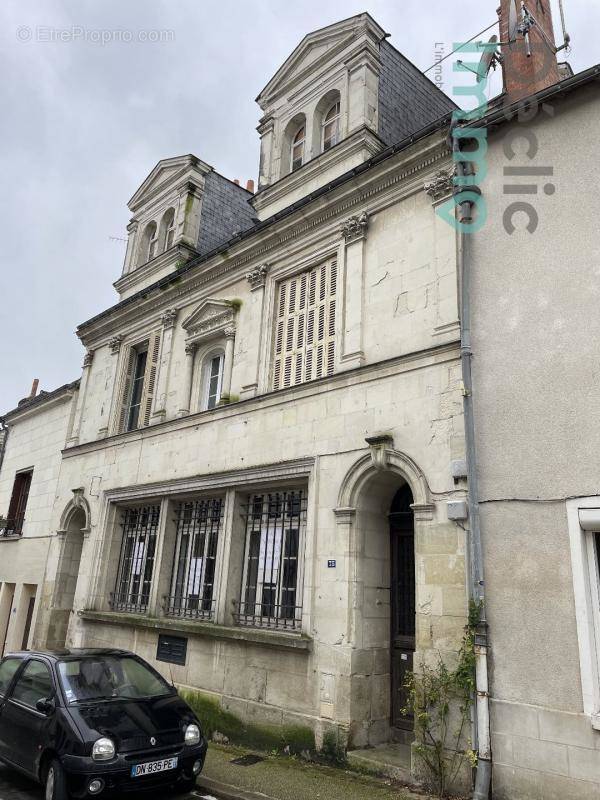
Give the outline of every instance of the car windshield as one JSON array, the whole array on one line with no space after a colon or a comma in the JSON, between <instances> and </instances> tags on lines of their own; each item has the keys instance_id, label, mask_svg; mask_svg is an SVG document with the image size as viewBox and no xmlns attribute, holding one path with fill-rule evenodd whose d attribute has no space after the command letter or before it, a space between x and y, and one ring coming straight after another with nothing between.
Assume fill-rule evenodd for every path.
<instances>
[{"instance_id":1,"label":"car windshield","mask_svg":"<svg viewBox=\"0 0 600 800\"><path fill-rule=\"evenodd\" d=\"M136 699L169 695L174 691L160 675L133 656L105 655L94 655L71 660L59 661L58 670L61 683L67 702L71 703L122 698L127 699Z\"/></svg>"}]
</instances>

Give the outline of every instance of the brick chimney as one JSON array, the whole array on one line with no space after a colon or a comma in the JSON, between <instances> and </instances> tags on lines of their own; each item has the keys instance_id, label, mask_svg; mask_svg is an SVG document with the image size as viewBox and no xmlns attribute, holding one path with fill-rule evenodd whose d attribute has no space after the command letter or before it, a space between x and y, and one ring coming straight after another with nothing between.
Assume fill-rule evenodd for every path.
<instances>
[{"instance_id":1,"label":"brick chimney","mask_svg":"<svg viewBox=\"0 0 600 800\"><path fill-rule=\"evenodd\" d=\"M561 80L555 49L555 41L550 0L526 0L526 8L535 21L529 31L529 56L525 38L521 33L517 33L516 40L511 44L504 44L501 49L503 60L503 78L507 104L513 103L553 85ZM519 25L522 19L521 0L501 0L501 5L498 11L500 19L500 36L502 42L509 42L509 29L510 7L513 2L516 6Z\"/></svg>"},{"instance_id":2,"label":"brick chimney","mask_svg":"<svg viewBox=\"0 0 600 800\"><path fill-rule=\"evenodd\" d=\"M30 394L28 399L31 399L36 397L39 384L39 379L35 378L32 383L32 386Z\"/></svg>"}]
</instances>

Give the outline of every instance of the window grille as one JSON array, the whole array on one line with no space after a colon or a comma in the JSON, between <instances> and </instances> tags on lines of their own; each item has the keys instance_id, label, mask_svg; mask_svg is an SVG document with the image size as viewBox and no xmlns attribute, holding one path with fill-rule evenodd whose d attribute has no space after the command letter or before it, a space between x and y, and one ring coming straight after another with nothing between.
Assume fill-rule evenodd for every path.
<instances>
[{"instance_id":1,"label":"window grille","mask_svg":"<svg viewBox=\"0 0 600 800\"><path fill-rule=\"evenodd\" d=\"M124 511L122 524L123 534L119 559L118 575L115 590L111 597L111 609L122 612L146 613L148 608L155 556L156 542L160 513L160 505L149 505L135 508L129 508Z\"/></svg>"},{"instance_id":2,"label":"window grille","mask_svg":"<svg viewBox=\"0 0 600 800\"><path fill-rule=\"evenodd\" d=\"M33 470L17 473L14 481L10 503L5 527L0 531L0 535L5 536L16 536L22 534L26 508L32 480Z\"/></svg>"},{"instance_id":3,"label":"window grille","mask_svg":"<svg viewBox=\"0 0 600 800\"><path fill-rule=\"evenodd\" d=\"M176 542L171 582L171 594L165 598L165 612L168 616L183 617L198 619L212 619L214 611L217 545L221 527L223 512L223 501L218 497L179 503L176 507Z\"/></svg>"},{"instance_id":4,"label":"window grille","mask_svg":"<svg viewBox=\"0 0 600 800\"><path fill-rule=\"evenodd\" d=\"M244 571L239 611L236 615L237 623L244 626L292 629L300 628L302 616L301 591L298 585L300 549L306 525L306 492L302 490L283 491L252 495L244 509L246 527Z\"/></svg>"},{"instance_id":5,"label":"window grille","mask_svg":"<svg viewBox=\"0 0 600 800\"><path fill-rule=\"evenodd\" d=\"M273 372L273 389L284 388L333 374L335 365L336 300L337 284L337 260L333 259L308 271L281 282L278 289Z\"/></svg>"}]
</instances>

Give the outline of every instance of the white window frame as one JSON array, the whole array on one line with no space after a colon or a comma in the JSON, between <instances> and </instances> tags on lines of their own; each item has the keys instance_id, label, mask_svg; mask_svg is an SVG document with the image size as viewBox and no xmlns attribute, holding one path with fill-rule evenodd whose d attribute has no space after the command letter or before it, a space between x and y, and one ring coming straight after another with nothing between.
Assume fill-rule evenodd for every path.
<instances>
[{"instance_id":1,"label":"white window frame","mask_svg":"<svg viewBox=\"0 0 600 800\"><path fill-rule=\"evenodd\" d=\"M209 400L212 361L218 356L220 359L220 365L217 389L217 400L215 406L217 406L221 397L223 383L225 354L223 348L220 348L212 350L205 355L202 362L201 379L201 411L209 410L208 404Z\"/></svg>"},{"instance_id":2,"label":"white window frame","mask_svg":"<svg viewBox=\"0 0 600 800\"><path fill-rule=\"evenodd\" d=\"M306 122L305 122L297 128L291 141L290 164L290 172L292 173L303 166L305 162L306 134ZM294 167L294 152L296 148L300 146L302 147L301 154L301 163L296 167ZM296 138L301 131L303 131L303 137L297 142Z\"/></svg>"},{"instance_id":3,"label":"white window frame","mask_svg":"<svg viewBox=\"0 0 600 800\"><path fill-rule=\"evenodd\" d=\"M600 534L600 495L566 501L570 545L576 619L579 648L581 679L584 713L590 718L593 729L600 730L600 573L596 549L596 534ZM596 510L597 514L587 515L598 519L598 524L591 529L587 521L583 523L586 529L582 525L582 513L587 510Z\"/></svg>"},{"instance_id":4,"label":"white window frame","mask_svg":"<svg viewBox=\"0 0 600 800\"><path fill-rule=\"evenodd\" d=\"M335 102L331 104L323 116L321 136L321 151L326 152L333 147L339 143L340 139L341 104L339 97ZM326 127L335 122L335 135L332 142L327 149L327 151L325 149L325 133ZM330 113L337 105L337 114L330 119L326 119Z\"/></svg>"}]
</instances>

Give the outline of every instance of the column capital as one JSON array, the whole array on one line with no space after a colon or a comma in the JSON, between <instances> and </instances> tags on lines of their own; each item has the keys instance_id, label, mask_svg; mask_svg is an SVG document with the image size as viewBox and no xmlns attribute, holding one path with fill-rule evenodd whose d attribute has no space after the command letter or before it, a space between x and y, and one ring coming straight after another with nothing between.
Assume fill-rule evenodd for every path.
<instances>
[{"instance_id":1,"label":"column capital","mask_svg":"<svg viewBox=\"0 0 600 800\"><path fill-rule=\"evenodd\" d=\"M122 334L119 334L110 339L109 344L110 349L112 354L117 354L120 350L122 344L123 338L124 338Z\"/></svg>"},{"instance_id":2,"label":"column capital","mask_svg":"<svg viewBox=\"0 0 600 800\"><path fill-rule=\"evenodd\" d=\"M367 231L369 224L369 215L367 211L363 211L358 215L354 215L348 218L340 227L340 232L347 244L360 240L366 237Z\"/></svg>"},{"instance_id":3,"label":"column capital","mask_svg":"<svg viewBox=\"0 0 600 800\"><path fill-rule=\"evenodd\" d=\"M430 197L434 203L439 200L451 194L453 190L454 182L454 170L450 169L446 170L438 170L431 180L424 183L423 189Z\"/></svg>"},{"instance_id":4,"label":"column capital","mask_svg":"<svg viewBox=\"0 0 600 800\"><path fill-rule=\"evenodd\" d=\"M177 317L178 313L178 309L167 309L162 315L160 319L162 325L164 330L174 327Z\"/></svg>"},{"instance_id":5,"label":"column capital","mask_svg":"<svg viewBox=\"0 0 600 800\"><path fill-rule=\"evenodd\" d=\"M82 367L83 369L88 368L90 367L93 361L94 355L94 351L92 350L87 350L84 356Z\"/></svg>"},{"instance_id":6,"label":"column capital","mask_svg":"<svg viewBox=\"0 0 600 800\"><path fill-rule=\"evenodd\" d=\"M264 264L253 267L253 269L246 274L246 278L250 285L252 292L256 289L263 288L265 284L267 274L270 268L269 264Z\"/></svg>"}]
</instances>

